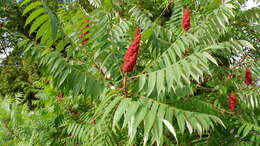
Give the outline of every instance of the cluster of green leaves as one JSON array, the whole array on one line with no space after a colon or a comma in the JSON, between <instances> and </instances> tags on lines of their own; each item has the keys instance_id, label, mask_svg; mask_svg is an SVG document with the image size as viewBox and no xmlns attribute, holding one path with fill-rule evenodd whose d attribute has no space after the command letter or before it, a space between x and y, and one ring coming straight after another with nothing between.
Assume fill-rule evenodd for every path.
<instances>
[{"instance_id":1,"label":"cluster of green leaves","mask_svg":"<svg viewBox=\"0 0 260 146\"><path fill-rule=\"evenodd\" d=\"M61 4L57 6L47 1L25 0L19 5L23 9L23 15L27 17L25 24L25 29L29 29L29 36L24 34L19 44L20 48L25 48L24 55L31 58L40 66L42 75L40 82L42 87L35 96L38 99L32 102L36 109L30 111L18 100L8 104L4 99L1 103L2 110L9 114L0 115L0 120L3 128L0 128L0 138L4 137L4 133L9 133L2 143L28 145L135 145L175 145L202 144L217 145L221 140L221 145L230 144L256 144L259 139L259 90L255 85L245 86L243 82L244 72L235 72L244 70L245 66L251 66L254 80L259 76L259 61L255 52L260 52L255 39L251 40L246 38L249 34L253 38L258 38L256 33L251 34L249 30L255 28L259 23L258 15L252 14L250 10L241 12L240 8L242 1L231 1L177 0L173 1L163 0L132 1L116 0L88 0L89 4L79 1ZM142 41L135 71L125 76L121 70L125 51L133 39L133 30L138 26L142 31ZM181 27L181 18L185 5L191 9L191 29L186 33ZM237 106L234 112L228 111L228 94L234 90L237 94ZM90 20L88 29L80 29L86 25L85 20ZM245 31L241 33L236 29L242 24ZM57 100L57 96L61 93L66 93L63 98ZM78 37L85 31L90 32L83 38ZM85 38L89 38L85 46L81 43ZM239 23L251 20L247 25ZM247 54L243 54L246 49Z\"/></svg>"},{"instance_id":2,"label":"cluster of green leaves","mask_svg":"<svg viewBox=\"0 0 260 146\"><path fill-rule=\"evenodd\" d=\"M21 38L20 34L22 33L26 35L26 29L22 29L24 24L23 22L24 18L21 15L22 9L19 9L19 5L13 1L7 0L5 1L1 1L3 7L0 8L1 13L0 16L1 23L0 32L0 45L1 43L0 54L1 58L0 63L0 97L2 98L4 97L9 99L7 100L11 103L16 100L20 100L22 103L26 103L30 108L34 108L30 103L35 99L34 94L36 94L40 88L38 80L39 80L39 70L37 66L33 60L30 60L30 57L25 57L23 54L24 48L18 48L17 44Z\"/></svg>"}]
</instances>

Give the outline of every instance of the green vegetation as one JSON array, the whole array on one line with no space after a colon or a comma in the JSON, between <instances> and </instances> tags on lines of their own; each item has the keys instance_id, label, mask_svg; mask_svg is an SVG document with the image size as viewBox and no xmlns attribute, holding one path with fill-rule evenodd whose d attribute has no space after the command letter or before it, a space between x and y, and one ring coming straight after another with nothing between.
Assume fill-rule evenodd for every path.
<instances>
[{"instance_id":1,"label":"green vegetation","mask_svg":"<svg viewBox=\"0 0 260 146\"><path fill-rule=\"evenodd\" d=\"M1 57L0 74L0 145L12 146L47 145L84 145L88 146L141 145L178 145L182 146L191 145L258 145L260 140L260 89L257 85L260 75L259 16L260 12L259 8L240 10L247 0L234 0L222 2L221 0L79 0L72 1L34 0L25 0L17 2L12 0L0 0L0 51ZM123 73L124 55L135 38L134 33L137 27L141 29L141 39L136 64L132 72ZM182 28L183 15L186 8L190 10L190 28ZM245 76L247 67L249 71ZM252 85L250 81L252 76Z\"/></svg>"}]
</instances>

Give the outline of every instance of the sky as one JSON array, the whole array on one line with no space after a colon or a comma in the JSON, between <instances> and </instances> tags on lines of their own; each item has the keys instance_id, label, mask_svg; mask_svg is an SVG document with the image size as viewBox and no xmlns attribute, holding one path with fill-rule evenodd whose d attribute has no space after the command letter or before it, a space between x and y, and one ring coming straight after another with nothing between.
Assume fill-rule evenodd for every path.
<instances>
[{"instance_id":1,"label":"sky","mask_svg":"<svg viewBox=\"0 0 260 146\"><path fill-rule=\"evenodd\" d=\"M246 10L254 7L260 6L260 2L258 2L258 5L256 1L257 0L248 0L246 4L246 7L244 8L242 8L242 10Z\"/></svg>"}]
</instances>

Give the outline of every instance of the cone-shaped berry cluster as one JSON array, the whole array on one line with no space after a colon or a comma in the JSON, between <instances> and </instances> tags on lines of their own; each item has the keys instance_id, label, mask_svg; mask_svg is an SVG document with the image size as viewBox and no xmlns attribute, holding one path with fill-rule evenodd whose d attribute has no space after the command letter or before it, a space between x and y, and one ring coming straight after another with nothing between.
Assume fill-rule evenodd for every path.
<instances>
[{"instance_id":1,"label":"cone-shaped berry cluster","mask_svg":"<svg viewBox=\"0 0 260 146\"><path fill-rule=\"evenodd\" d=\"M60 93L58 96L58 102L60 103L62 100L64 96L64 93Z\"/></svg>"},{"instance_id":2,"label":"cone-shaped berry cluster","mask_svg":"<svg viewBox=\"0 0 260 146\"><path fill-rule=\"evenodd\" d=\"M251 72L250 68L246 68L246 71L244 83L248 85L252 84L252 79Z\"/></svg>"},{"instance_id":3,"label":"cone-shaped berry cluster","mask_svg":"<svg viewBox=\"0 0 260 146\"><path fill-rule=\"evenodd\" d=\"M84 38L87 34L89 34L89 30L87 31L84 30L87 29L91 26L89 24L90 20L85 20L84 22L88 25L86 25L82 28L81 29L82 33L83 32L80 36L80 39ZM85 45L86 43L89 39L90 38L85 38L86 39L82 40L82 45Z\"/></svg>"},{"instance_id":4,"label":"cone-shaped berry cluster","mask_svg":"<svg viewBox=\"0 0 260 146\"><path fill-rule=\"evenodd\" d=\"M124 73L128 72L132 72L136 63L138 55L138 52L141 40L141 34L140 29L138 26L135 31L135 38L129 47L126 53L125 54L124 59L124 63L122 68Z\"/></svg>"},{"instance_id":5,"label":"cone-shaped berry cluster","mask_svg":"<svg viewBox=\"0 0 260 146\"><path fill-rule=\"evenodd\" d=\"M190 25L190 12L188 7L187 7L184 12L184 14L182 18L182 25L181 25L184 30L187 31L189 30L191 26Z\"/></svg>"},{"instance_id":6,"label":"cone-shaped berry cluster","mask_svg":"<svg viewBox=\"0 0 260 146\"><path fill-rule=\"evenodd\" d=\"M236 104L236 96L235 92L232 92L229 97L229 107L230 111L234 111Z\"/></svg>"}]
</instances>

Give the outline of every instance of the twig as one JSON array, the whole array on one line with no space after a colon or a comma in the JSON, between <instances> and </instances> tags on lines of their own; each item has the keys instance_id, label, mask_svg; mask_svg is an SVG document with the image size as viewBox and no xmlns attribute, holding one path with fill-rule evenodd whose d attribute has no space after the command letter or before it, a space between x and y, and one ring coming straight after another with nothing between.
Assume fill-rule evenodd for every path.
<instances>
[{"instance_id":1,"label":"twig","mask_svg":"<svg viewBox=\"0 0 260 146\"><path fill-rule=\"evenodd\" d=\"M123 88L125 96L127 95L127 73L125 73L123 79Z\"/></svg>"}]
</instances>

